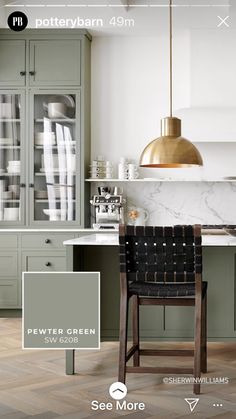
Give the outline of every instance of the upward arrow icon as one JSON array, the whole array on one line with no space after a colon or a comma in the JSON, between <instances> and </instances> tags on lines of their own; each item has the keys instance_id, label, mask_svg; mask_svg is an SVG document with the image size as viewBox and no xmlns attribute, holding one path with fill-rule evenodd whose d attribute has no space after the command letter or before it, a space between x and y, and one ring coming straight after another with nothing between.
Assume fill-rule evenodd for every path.
<instances>
[{"instance_id":1,"label":"upward arrow icon","mask_svg":"<svg viewBox=\"0 0 236 419\"><path fill-rule=\"evenodd\" d=\"M191 412L193 412L195 408L199 401L199 398L185 398L185 400L188 404Z\"/></svg>"}]
</instances>

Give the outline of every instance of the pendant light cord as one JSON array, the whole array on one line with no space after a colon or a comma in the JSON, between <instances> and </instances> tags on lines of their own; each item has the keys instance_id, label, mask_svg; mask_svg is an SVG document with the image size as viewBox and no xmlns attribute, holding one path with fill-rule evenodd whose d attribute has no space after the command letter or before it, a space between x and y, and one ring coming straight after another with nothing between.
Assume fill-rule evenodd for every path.
<instances>
[{"instance_id":1,"label":"pendant light cord","mask_svg":"<svg viewBox=\"0 0 236 419\"><path fill-rule=\"evenodd\" d=\"M169 96L170 94L169 100L169 104L170 108L169 109L170 117L172 117L173 111L173 66L172 49L173 51L172 44L173 33L172 22L172 0L169 0L169 55L169 67L170 65L169 72Z\"/></svg>"}]
</instances>

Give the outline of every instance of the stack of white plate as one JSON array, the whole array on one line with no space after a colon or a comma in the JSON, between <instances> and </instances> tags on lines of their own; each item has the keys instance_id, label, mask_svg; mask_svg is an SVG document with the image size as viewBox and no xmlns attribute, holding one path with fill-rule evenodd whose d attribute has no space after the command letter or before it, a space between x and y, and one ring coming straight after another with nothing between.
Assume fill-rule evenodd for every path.
<instances>
[{"instance_id":1,"label":"stack of white plate","mask_svg":"<svg viewBox=\"0 0 236 419\"><path fill-rule=\"evenodd\" d=\"M2 195L3 199L7 200L11 200L13 198L13 194L12 191L4 191Z\"/></svg>"},{"instance_id":2,"label":"stack of white plate","mask_svg":"<svg viewBox=\"0 0 236 419\"><path fill-rule=\"evenodd\" d=\"M47 199L48 197L47 191L45 190L36 190L35 193L35 198L38 199Z\"/></svg>"},{"instance_id":3,"label":"stack of white plate","mask_svg":"<svg viewBox=\"0 0 236 419\"><path fill-rule=\"evenodd\" d=\"M19 207L10 207L8 208L4 208L4 220L7 221L15 221L19 220L19 216L20 212L19 211Z\"/></svg>"},{"instance_id":4,"label":"stack of white plate","mask_svg":"<svg viewBox=\"0 0 236 419\"><path fill-rule=\"evenodd\" d=\"M11 161L8 161L8 165L7 169L8 173L15 174L20 174L21 170L21 161L19 160L15 160Z\"/></svg>"},{"instance_id":5,"label":"stack of white plate","mask_svg":"<svg viewBox=\"0 0 236 419\"><path fill-rule=\"evenodd\" d=\"M35 135L35 145L39 146L46 145L55 145L56 143L55 137L55 133L53 132L37 132Z\"/></svg>"},{"instance_id":6,"label":"stack of white plate","mask_svg":"<svg viewBox=\"0 0 236 419\"><path fill-rule=\"evenodd\" d=\"M11 138L0 138L0 145L12 145L13 143L13 139Z\"/></svg>"}]
</instances>

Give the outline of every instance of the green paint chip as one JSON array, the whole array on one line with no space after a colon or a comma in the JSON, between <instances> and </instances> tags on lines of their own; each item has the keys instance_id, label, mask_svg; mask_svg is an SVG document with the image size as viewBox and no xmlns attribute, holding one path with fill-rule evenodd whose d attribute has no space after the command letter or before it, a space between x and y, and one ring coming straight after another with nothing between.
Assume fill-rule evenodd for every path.
<instances>
[{"instance_id":1,"label":"green paint chip","mask_svg":"<svg viewBox=\"0 0 236 419\"><path fill-rule=\"evenodd\" d=\"M100 349L100 272L55 272L51 273L47 272L23 272L22 276L23 310L22 339L22 345L23 349Z\"/></svg>"}]
</instances>

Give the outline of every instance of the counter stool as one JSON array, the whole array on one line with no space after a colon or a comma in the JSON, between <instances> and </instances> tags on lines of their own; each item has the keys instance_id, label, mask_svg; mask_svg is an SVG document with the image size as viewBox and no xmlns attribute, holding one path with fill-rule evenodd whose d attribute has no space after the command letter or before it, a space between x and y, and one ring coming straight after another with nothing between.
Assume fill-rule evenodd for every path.
<instances>
[{"instance_id":1,"label":"counter stool","mask_svg":"<svg viewBox=\"0 0 236 419\"><path fill-rule=\"evenodd\" d=\"M195 379L199 379L202 372L207 372L206 326L207 318L207 282L202 282L202 262L201 225L183 225L171 227L137 226L120 225L119 232L120 264L120 287L121 291L120 304L120 339L119 362L119 381L125 383L126 373L193 374ZM195 306L195 327L194 350L173 350L141 349L139 338L139 305L186 306ZM194 356L194 368L148 367L140 367L140 359L141 355L148 356ZM132 320L133 346L127 351L127 339L128 309L130 298L132 302ZM200 383L195 380L193 390L195 394L200 394ZM133 357L133 366L127 366L127 362Z\"/></svg>"}]
</instances>

